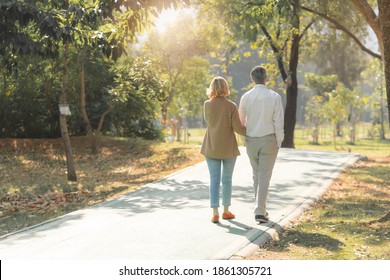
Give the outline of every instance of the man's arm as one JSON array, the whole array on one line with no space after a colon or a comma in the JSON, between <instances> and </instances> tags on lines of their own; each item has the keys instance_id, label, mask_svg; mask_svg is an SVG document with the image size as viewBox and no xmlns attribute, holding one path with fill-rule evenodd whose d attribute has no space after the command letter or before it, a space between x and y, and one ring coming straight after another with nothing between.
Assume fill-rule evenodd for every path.
<instances>
[{"instance_id":1,"label":"man's arm","mask_svg":"<svg viewBox=\"0 0 390 280\"><path fill-rule=\"evenodd\" d=\"M284 114L282 101L280 95L277 95L275 106L274 117L273 115L274 126L278 147L280 148L282 143L284 139Z\"/></svg>"},{"instance_id":2,"label":"man's arm","mask_svg":"<svg viewBox=\"0 0 390 280\"><path fill-rule=\"evenodd\" d=\"M244 102L245 104L245 98L241 97L241 100L240 101L238 113L239 113L239 118L242 126L246 126L246 114L245 110L244 106L245 108Z\"/></svg>"}]
</instances>

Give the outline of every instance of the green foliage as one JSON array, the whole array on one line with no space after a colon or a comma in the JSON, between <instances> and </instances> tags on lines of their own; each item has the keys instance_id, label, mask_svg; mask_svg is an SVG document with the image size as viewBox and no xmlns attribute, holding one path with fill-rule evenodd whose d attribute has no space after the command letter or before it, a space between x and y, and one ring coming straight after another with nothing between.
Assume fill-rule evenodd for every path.
<instances>
[{"instance_id":1,"label":"green foliage","mask_svg":"<svg viewBox=\"0 0 390 280\"><path fill-rule=\"evenodd\" d=\"M347 120L351 123L352 127L360 120L360 115L364 106L368 103L368 98L360 97L357 90L351 90L346 87L342 84L338 83L337 87L332 91L325 94L329 97L328 102L324 106L324 114L329 121L335 125L343 121Z\"/></svg>"},{"instance_id":2,"label":"green foliage","mask_svg":"<svg viewBox=\"0 0 390 280\"><path fill-rule=\"evenodd\" d=\"M360 13L356 10L356 6L352 2L354 1L334 0L300 0L301 6L308 7L313 10L319 13L326 15L330 18L335 20L344 26L358 37L361 39L367 34L366 22L362 17ZM326 27L325 29L329 30L334 28L334 25L322 17L317 17L317 23L321 23L320 25L316 25L317 29L316 31L320 32L322 27ZM316 16L312 13L307 13L312 16ZM325 31L321 35L326 36Z\"/></svg>"},{"instance_id":3,"label":"green foliage","mask_svg":"<svg viewBox=\"0 0 390 280\"><path fill-rule=\"evenodd\" d=\"M96 53L85 61L85 80L87 96L86 108L91 122L92 127L97 127L101 116L111 105L115 105L115 110L106 117L102 132L105 134L143 137L149 139L159 138L159 130L156 125L158 106L164 99L159 78L154 70L153 62L128 57L123 59L114 73L110 72L110 64ZM35 138L45 138L60 137L58 122L58 104L61 91L61 69L59 64L54 61L42 60L35 56L25 56L23 61L19 62L19 67L26 71L20 71L16 83L16 87L12 93L0 95L0 137ZM85 128L82 120L79 102L80 81L78 72L77 54L73 54L70 59L69 92L68 98L72 115L69 118L69 130L72 135L85 135ZM0 84L7 82L0 78Z\"/></svg>"},{"instance_id":4,"label":"green foliage","mask_svg":"<svg viewBox=\"0 0 390 280\"><path fill-rule=\"evenodd\" d=\"M80 57L80 51L72 49L72 52L70 57L69 76L68 78L69 86L68 100L73 114L68 118L69 128L73 135L86 135L86 128L83 124L80 102L80 60L84 60L85 78L86 112L88 113L88 117L91 124L92 128L97 129L101 117L110 107L113 101L109 93L109 89L113 86L114 78L114 74L111 69L113 65L112 61L106 59L102 53L98 50L92 51L84 57ZM110 124L109 119L105 119L103 126L103 132L108 131Z\"/></svg>"},{"instance_id":5,"label":"green foliage","mask_svg":"<svg viewBox=\"0 0 390 280\"><path fill-rule=\"evenodd\" d=\"M174 101L171 105L169 111L174 115L185 117L195 117L202 114L202 105L207 96L205 95L207 84L211 79L209 72L210 64L206 59L199 57L192 57L185 62L181 75L176 84L176 96Z\"/></svg>"},{"instance_id":6,"label":"green foliage","mask_svg":"<svg viewBox=\"0 0 390 280\"><path fill-rule=\"evenodd\" d=\"M346 86L351 89L360 81L362 72L367 63L367 58L357 51L356 50L356 45L345 35L338 31L328 28L329 29L324 28L324 35L321 36L316 43L317 44L317 48L311 51L310 59L315 63L318 72L323 75L337 75L338 79Z\"/></svg>"},{"instance_id":7,"label":"green foliage","mask_svg":"<svg viewBox=\"0 0 390 280\"><path fill-rule=\"evenodd\" d=\"M328 92L332 91L336 88L338 83L338 79L336 75L317 75L313 73L306 73L305 76L305 84L313 91L313 95L309 97L308 101L305 107L306 112L305 119L310 122L313 126L313 133L312 135L314 144L318 144L319 140L319 133L320 127L328 118L329 120L327 110L330 109L325 106L329 100L329 96Z\"/></svg>"},{"instance_id":8,"label":"green foliage","mask_svg":"<svg viewBox=\"0 0 390 280\"><path fill-rule=\"evenodd\" d=\"M0 46L0 58L3 65L0 80L3 93L0 97L1 105L0 137L59 137L58 118L58 105L61 93L63 92L61 66L49 57L55 57L61 62L62 48L65 42L70 44L70 61L67 78L69 84L64 87L72 114L69 120L70 133L76 135L83 134L85 129L82 124L79 100L80 83L79 72L79 62L84 61L86 72L86 107L92 126L96 127L103 113L115 103L124 111L116 111L104 125L105 132L111 132L116 125L120 135L133 135L154 138L158 136L153 125L155 118L155 104L165 99L160 93L161 85L146 76L153 72L144 65L129 65L129 71L118 76L124 83L117 81L113 84L113 74L109 74L110 61L102 58L101 54L116 60L123 54L128 41L134 41L135 35L150 26L152 15L165 7L186 1L167 0L161 1L142 1L137 4L133 1L120 0L110 1L75 0L54 1L50 0L32 1L9 0L0 2L0 38L3 43ZM123 100L109 94L109 88L121 89ZM136 76L141 69L147 75L142 77ZM39 54L44 58L40 61L34 54ZM130 84L128 91L120 88ZM125 124L125 120L129 120L129 124Z\"/></svg>"},{"instance_id":9,"label":"green foliage","mask_svg":"<svg viewBox=\"0 0 390 280\"><path fill-rule=\"evenodd\" d=\"M101 11L104 22L100 29L107 39L108 44L108 48L105 49L106 53L116 60L122 55L126 53L127 43L136 41L137 34L141 33L152 26L153 15L157 15L162 9L171 7L172 6L176 7L180 3L188 3L188 0L156 0L138 1L116 0L100 0L97 8Z\"/></svg>"},{"instance_id":10,"label":"green foliage","mask_svg":"<svg viewBox=\"0 0 390 280\"><path fill-rule=\"evenodd\" d=\"M313 73L306 73L305 76L305 83L308 87L312 89L314 94L322 96L326 92L327 92L331 91L335 89L337 85L338 79L336 75L317 75Z\"/></svg>"},{"instance_id":11,"label":"green foliage","mask_svg":"<svg viewBox=\"0 0 390 280\"><path fill-rule=\"evenodd\" d=\"M0 84L6 85L7 89L5 93L0 94L0 137L6 137L51 138L60 136L58 122L59 112L58 105L61 93L62 74L60 61L49 59L45 59L32 55L26 55L19 59L15 70L19 75L5 76L0 76ZM87 107L93 127L97 127L101 115L108 107L111 101L108 95L108 88L112 85L113 78L109 71L110 64L101 58L98 52L85 61L86 75ZM85 133L85 129L82 123L79 101L80 82L78 60L78 56L71 48L70 73L68 78L69 84L68 100L72 114L69 118L69 128L71 134L78 135Z\"/></svg>"},{"instance_id":12,"label":"green foliage","mask_svg":"<svg viewBox=\"0 0 390 280\"><path fill-rule=\"evenodd\" d=\"M259 56L265 57L272 62L275 58L287 61L289 55L288 51L293 33L299 34L299 30L296 30L296 19L297 13L292 2L284 1L267 0L263 1L235 1L223 0L215 1L202 1L209 9L212 13L218 11L233 34L236 40L242 40L251 43L251 48L259 50ZM311 20L309 19L301 19L305 25L307 20Z\"/></svg>"},{"instance_id":13,"label":"green foliage","mask_svg":"<svg viewBox=\"0 0 390 280\"><path fill-rule=\"evenodd\" d=\"M4 56L11 52L14 53L27 53L36 50L42 50L42 44L33 39L37 31L38 30L31 25L39 20L40 15L34 1L25 1L12 0L8 1L0 1L0 39L2 43L0 45L0 55Z\"/></svg>"},{"instance_id":14,"label":"green foliage","mask_svg":"<svg viewBox=\"0 0 390 280\"><path fill-rule=\"evenodd\" d=\"M196 11L183 9L176 13L177 16L160 29L156 28L150 32L141 52L145 56L155 58L159 63L159 67L156 67L163 85L163 89L166 94L166 98L161 105L163 127L165 127L170 117L183 118L199 113L202 107L202 94L205 90L206 85L209 81L209 62L199 56L206 54L219 43L218 38L212 36L218 33L212 25L207 25L205 21L201 21L195 16Z\"/></svg>"},{"instance_id":15,"label":"green foliage","mask_svg":"<svg viewBox=\"0 0 390 280\"><path fill-rule=\"evenodd\" d=\"M60 136L58 124L58 99L60 92L58 74L60 70L58 64L53 61L47 60L41 60L38 56L24 56L24 60L18 60L17 68L15 69L18 74L17 76L11 76L3 75L0 79L1 84L6 85L8 89L13 88L0 95L0 102L2 105L0 112L0 137L30 137L34 138L47 137L56 137Z\"/></svg>"},{"instance_id":16,"label":"green foliage","mask_svg":"<svg viewBox=\"0 0 390 280\"><path fill-rule=\"evenodd\" d=\"M142 58L133 59L128 57L120 61L120 66L115 69L116 78L115 79L115 86L110 90L111 96L115 105L115 109L109 117L110 129L115 135L135 137L142 137L146 139L156 139L161 137L158 125L157 124L158 116L157 112L158 106L165 98L158 74L155 70L156 62Z\"/></svg>"},{"instance_id":17,"label":"green foliage","mask_svg":"<svg viewBox=\"0 0 390 280\"><path fill-rule=\"evenodd\" d=\"M381 61L376 60L372 60L367 63L365 70L362 74L362 77L364 81L364 84L368 86L374 93L370 96L371 118L373 125L380 124L381 128L380 131L381 138L384 139L384 127L388 125L385 123L388 118L385 103L385 80L383 70L383 65Z\"/></svg>"},{"instance_id":18,"label":"green foliage","mask_svg":"<svg viewBox=\"0 0 390 280\"><path fill-rule=\"evenodd\" d=\"M312 133L313 141L314 143L318 144L319 138L319 130L320 126L325 120L325 119L322 106L324 102L323 100L323 96L315 95L316 96L312 96L306 104L305 109L306 109L306 113L305 117L313 126L313 135Z\"/></svg>"},{"instance_id":19,"label":"green foliage","mask_svg":"<svg viewBox=\"0 0 390 280\"><path fill-rule=\"evenodd\" d=\"M343 120L348 119L348 110L347 106L351 97L353 93L340 83L339 83L335 89L330 92L326 92L325 94L328 98L328 102L325 104L326 108L324 111L326 117L331 123L335 125Z\"/></svg>"},{"instance_id":20,"label":"green foliage","mask_svg":"<svg viewBox=\"0 0 390 280\"><path fill-rule=\"evenodd\" d=\"M335 127L334 137L336 134L336 125L347 122L349 123L351 128L350 140L353 144L355 140L355 130L356 124L360 121L361 115L365 106L369 101L368 98L360 95L358 90L351 90L342 84L335 75L329 75L325 76L309 73L305 75L306 85L315 93L309 99L306 105L306 120L309 120L314 127L313 134L313 139L314 143L318 143L319 137L318 132L321 125L326 121L331 122Z\"/></svg>"}]
</instances>

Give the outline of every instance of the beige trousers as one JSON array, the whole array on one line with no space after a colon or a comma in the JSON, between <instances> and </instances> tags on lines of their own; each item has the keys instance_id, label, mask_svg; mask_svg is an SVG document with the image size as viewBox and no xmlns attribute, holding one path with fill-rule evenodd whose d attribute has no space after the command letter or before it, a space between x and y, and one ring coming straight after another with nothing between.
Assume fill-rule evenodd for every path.
<instances>
[{"instance_id":1,"label":"beige trousers","mask_svg":"<svg viewBox=\"0 0 390 280\"><path fill-rule=\"evenodd\" d=\"M253 171L253 188L255 199L255 204L254 215L266 215L266 202L272 173L276 159L279 149L276 140L275 134L271 134L263 137L246 137L246 148L247 152Z\"/></svg>"}]
</instances>

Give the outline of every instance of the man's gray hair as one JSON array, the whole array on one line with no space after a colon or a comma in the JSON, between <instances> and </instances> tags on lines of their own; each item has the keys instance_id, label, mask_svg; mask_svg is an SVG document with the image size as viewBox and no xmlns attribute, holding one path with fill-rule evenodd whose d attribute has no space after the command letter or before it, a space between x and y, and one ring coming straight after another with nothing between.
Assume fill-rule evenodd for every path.
<instances>
[{"instance_id":1,"label":"man's gray hair","mask_svg":"<svg viewBox=\"0 0 390 280\"><path fill-rule=\"evenodd\" d=\"M251 71L250 75L254 83L259 84L263 84L266 77L266 69L264 67L260 66L255 66Z\"/></svg>"}]
</instances>

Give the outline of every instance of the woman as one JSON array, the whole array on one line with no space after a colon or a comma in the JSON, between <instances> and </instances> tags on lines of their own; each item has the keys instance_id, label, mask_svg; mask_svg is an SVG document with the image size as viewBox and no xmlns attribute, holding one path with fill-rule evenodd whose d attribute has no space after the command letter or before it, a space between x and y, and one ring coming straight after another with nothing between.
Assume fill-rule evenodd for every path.
<instances>
[{"instance_id":1,"label":"woman","mask_svg":"<svg viewBox=\"0 0 390 280\"><path fill-rule=\"evenodd\" d=\"M201 148L201 154L205 155L210 175L210 205L213 210L213 215L211 220L214 224L219 222L219 189L222 178L222 204L224 208L222 216L223 219L234 219L236 216L229 211L229 207L231 204L232 182L232 178L236 157L241 154L238 149L237 141L234 132L245 135L245 128L241 125L236 104L226 98L230 94L227 82L223 77L215 77L212 81L206 93L210 97L204 104L204 115L207 125L207 130Z\"/></svg>"}]
</instances>

